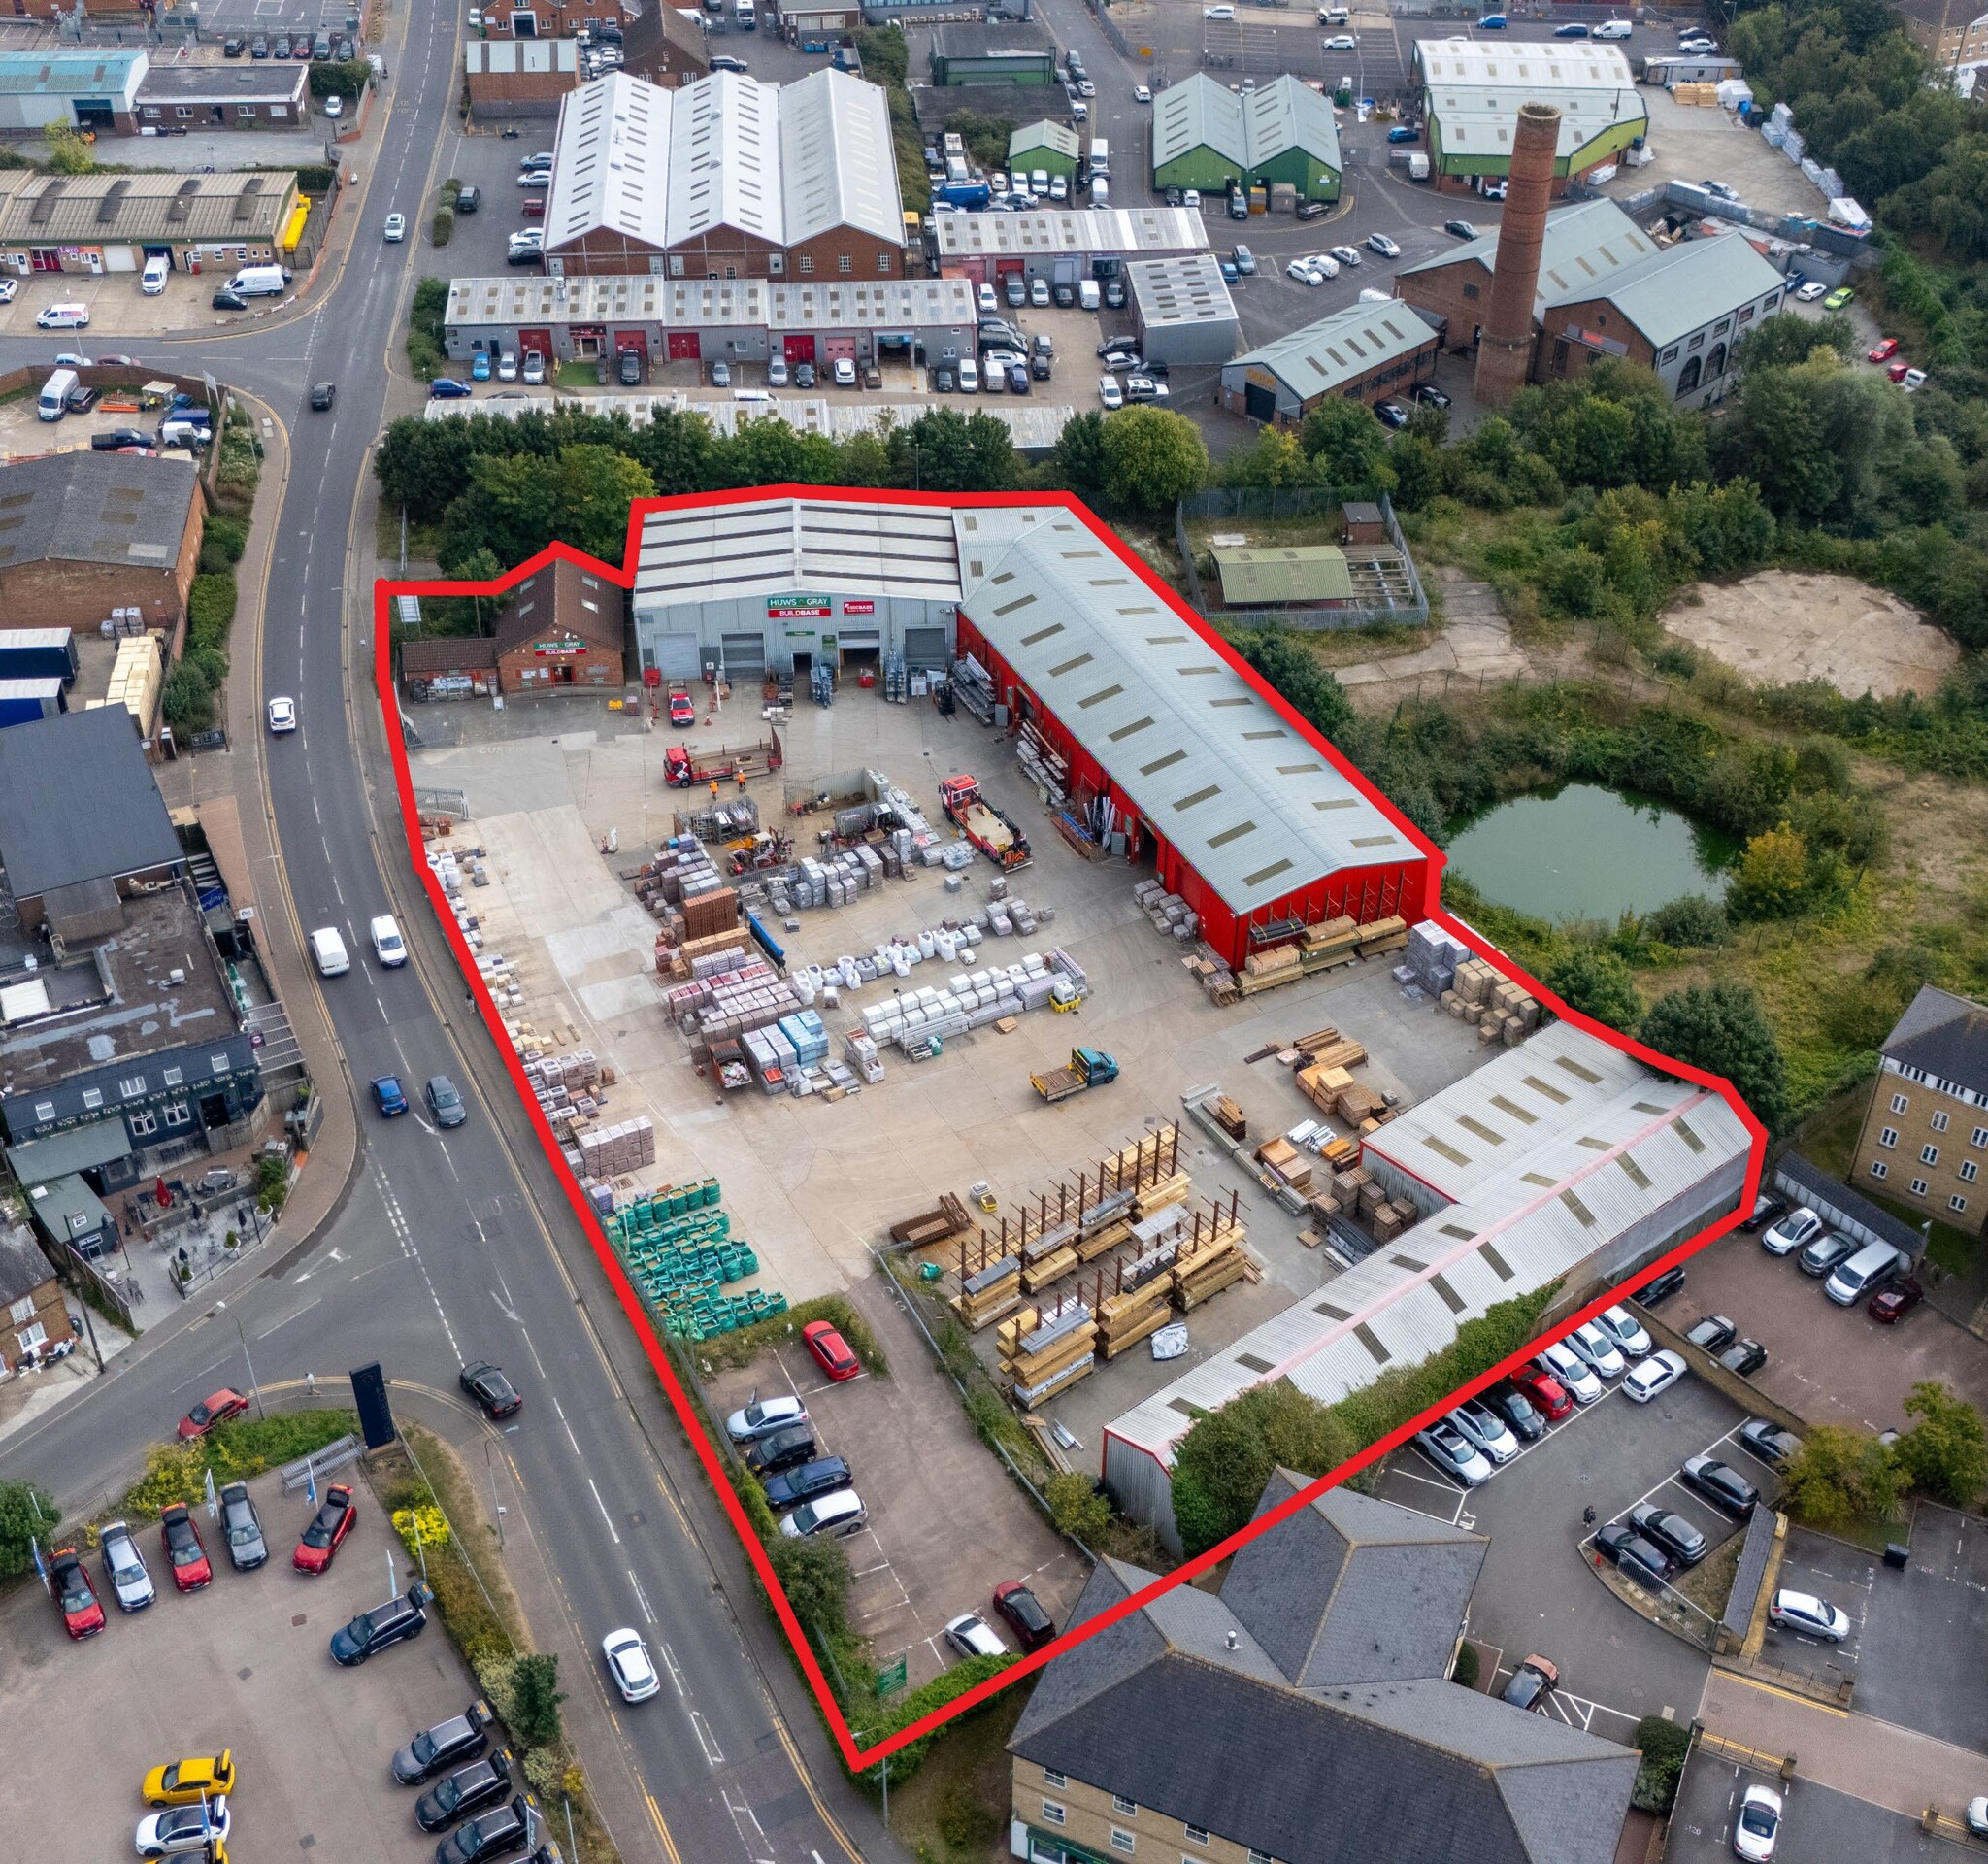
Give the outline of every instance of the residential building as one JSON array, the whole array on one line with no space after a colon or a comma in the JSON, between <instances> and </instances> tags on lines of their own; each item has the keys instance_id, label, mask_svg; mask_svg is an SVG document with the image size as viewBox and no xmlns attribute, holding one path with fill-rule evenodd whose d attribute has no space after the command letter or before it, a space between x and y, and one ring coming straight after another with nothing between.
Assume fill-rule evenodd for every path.
<instances>
[{"instance_id":1,"label":"residential building","mask_svg":"<svg viewBox=\"0 0 1988 1864\"><path fill-rule=\"evenodd\" d=\"M1611 200L1596 200L1555 210L1547 218L1534 296L1534 341L1525 378L1535 383L1575 377L1597 356L1617 355L1653 369L1679 402L1708 407L1730 391L1734 349L1758 323L1785 308L1785 278L1740 232L1700 221L1699 236L1664 244L1640 227ZM1443 347L1460 353L1477 349L1500 243L1495 231L1397 272L1398 296L1443 328Z\"/></svg>"},{"instance_id":2,"label":"residential building","mask_svg":"<svg viewBox=\"0 0 1988 1864\"><path fill-rule=\"evenodd\" d=\"M31 169L0 170L0 270L16 278L57 273L89 277L141 271L149 256L168 255L177 269L212 272L282 260L299 197L294 173L266 170L189 175L169 169L61 175Z\"/></svg>"},{"instance_id":3,"label":"residential building","mask_svg":"<svg viewBox=\"0 0 1988 1864\"><path fill-rule=\"evenodd\" d=\"M311 108L308 92L309 66L302 63L246 59L150 66L136 92L139 126L156 131L208 131L215 128L294 130L310 125Z\"/></svg>"},{"instance_id":4,"label":"residential building","mask_svg":"<svg viewBox=\"0 0 1988 1864\"><path fill-rule=\"evenodd\" d=\"M1010 20L997 23L948 23L933 27L930 53L932 85L941 88L981 85L1049 87L1057 83L1056 49L1045 31L1031 22Z\"/></svg>"},{"instance_id":5,"label":"residential building","mask_svg":"<svg viewBox=\"0 0 1988 1864\"><path fill-rule=\"evenodd\" d=\"M516 120L556 117L563 99L580 83L578 41L571 39L542 40L470 37L464 45L465 78L472 117L479 120ZM665 7L662 11L675 18L674 10Z\"/></svg>"},{"instance_id":6,"label":"residential building","mask_svg":"<svg viewBox=\"0 0 1988 1864\"><path fill-rule=\"evenodd\" d=\"M1130 263L1124 269L1143 357L1174 367L1197 367L1227 363L1241 343L1240 318L1218 262L1211 252Z\"/></svg>"},{"instance_id":7,"label":"residential building","mask_svg":"<svg viewBox=\"0 0 1988 1864\"><path fill-rule=\"evenodd\" d=\"M1218 1594L1182 1583L1161 1592L1046 1666L1011 1736L1011 1854L1038 1864L1103 1864L1115 1857L1213 1859L1218 1864L1367 1864L1410 1856L1419 1864L1609 1864L1615 1855L1640 1756L1555 1716L1530 1714L1448 1680L1488 1541L1449 1522L1342 1487L1320 1495L1237 1551ZM1153 1573L1110 1558L1097 1565L1070 1619L1077 1627L1159 1581ZM1259 1517L1301 1492L1309 1480L1279 1468L1257 1506Z\"/></svg>"},{"instance_id":8,"label":"residential building","mask_svg":"<svg viewBox=\"0 0 1988 1864\"><path fill-rule=\"evenodd\" d=\"M4 1330L0 1330L0 1355L9 1366L20 1358L35 1356L75 1338L61 1285L50 1261L27 1227L0 1221L0 1310L6 1314Z\"/></svg>"},{"instance_id":9,"label":"residential building","mask_svg":"<svg viewBox=\"0 0 1988 1864\"><path fill-rule=\"evenodd\" d=\"M37 48L0 52L0 133L29 134L55 127L129 136L138 132L137 93L150 64L145 50Z\"/></svg>"},{"instance_id":10,"label":"residential building","mask_svg":"<svg viewBox=\"0 0 1988 1864\"><path fill-rule=\"evenodd\" d=\"M1412 71L1421 93L1431 161L1438 189L1450 192L1480 192L1508 174L1514 126L1520 107L1530 102L1560 112L1552 191L1620 157L1648 128L1648 116L1623 50L1591 40L1530 42L1498 37L1416 41Z\"/></svg>"},{"instance_id":11,"label":"residential building","mask_svg":"<svg viewBox=\"0 0 1988 1864\"><path fill-rule=\"evenodd\" d=\"M1262 422L1287 426L1300 424L1309 412L1329 397L1341 396L1372 404L1405 395L1417 381L1433 380L1441 339L1439 328L1403 303L1354 302L1317 321L1244 353L1223 366L1220 390L1223 407Z\"/></svg>"},{"instance_id":12,"label":"residential building","mask_svg":"<svg viewBox=\"0 0 1988 1864\"><path fill-rule=\"evenodd\" d=\"M685 279L896 279L904 276L904 222L886 98L881 88L840 71L824 68L790 85L768 84L739 74L718 72L670 90L618 72L570 93L561 104L545 226L545 271L554 279L604 273Z\"/></svg>"},{"instance_id":13,"label":"residential building","mask_svg":"<svg viewBox=\"0 0 1988 1864\"><path fill-rule=\"evenodd\" d=\"M710 75L711 38L700 23L682 9L665 4L650 4L625 21L622 69L629 75L667 88L676 88Z\"/></svg>"},{"instance_id":14,"label":"residential building","mask_svg":"<svg viewBox=\"0 0 1988 1864\"><path fill-rule=\"evenodd\" d=\"M62 625L94 633L115 608L139 609L146 626L166 638L169 658L179 643L204 529L204 499L190 456L149 456L72 450L0 464L0 633L16 623L37 629Z\"/></svg>"},{"instance_id":15,"label":"residential building","mask_svg":"<svg viewBox=\"0 0 1988 1864\"><path fill-rule=\"evenodd\" d=\"M1926 984L1920 990L1880 1046L1880 1065L1856 1148L1852 1182L1960 1229L1981 1234L1988 1210L1988 1007Z\"/></svg>"},{"instance_id":16,"label":"residential building","mask_svg":"<svg viewBox=\"0 0 1988 1864\"><path fill-rule=\"evenodd\" d=\"M1988 13L1979 0L1899 0L1898 11L1905 33L1936 65L1950 70L1988 62Z\"/></svg>"},{"instance_id":17,"label":"residential building","mask_svg":"<svg viewBox=\"0 0 1988 1864\"><path fill-rule=\"evenodd\" d=\"M1342 159L1331 101L1289 72L1244 95L1200 72L1159 91L1152 107L1151 168L1155 191L1175 186L1220 192L1234 180L1245 188L1282 183L1294 186L1299 199L1331 201L1340 198Z\"/></svg>"},{"instance_id":18,"label":"residential building","mask_svg":"<svg viewBox=\"0 0 1988 1864\"><path fill-rule=\"evenodd\" d=\"M507 695L617 688L623 684L626 591L564 556L525 579L506 594L491 637L476 642L446 640L408 642L400 649L403 679L423 683L423 697L453 697L456 690L496 689ZM467 686L435 688L437 682L467 682Z\"/></svg>"}]
</instances>

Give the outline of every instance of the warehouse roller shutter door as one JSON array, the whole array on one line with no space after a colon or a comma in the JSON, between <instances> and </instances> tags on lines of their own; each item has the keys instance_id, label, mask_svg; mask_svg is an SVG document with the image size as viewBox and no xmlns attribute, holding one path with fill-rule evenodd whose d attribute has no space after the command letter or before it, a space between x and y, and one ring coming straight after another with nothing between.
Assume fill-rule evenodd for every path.
<instances>
[{"instance_id":1,"label":"warehouse roller shutter door","mask_svg":"<svg viewBox=\"0 0 1988 1864\"><path fill-rule=\"evenodd\" d=\"M949 660L946 630L942 628L906 628L904 636L904 655L907 666L913 669L942 670L947 666Z\"/></svg>"},{"instance_id":2,"label":"warehouse roller shutter door","mask_svg":"<svg viewBox=\"0 0 1988 1864\"><path fill-rule=\"evenodd\" d=\"M723 658L727 673L735 681L747 677L758 678L764 674L766 667L765 636L762 632L746 633L725 633L722 637Z\"/></svg>"},{"instance_id":3,"label":"warehouse roller shutter door","mask_svg":"<svg viewBox=\"0 0 1988 1864\"><path fill-rule=\"evenodd\" d=\"M702 672L697 635L693 633L668 633L655 636L653 650L657 670L666 681L698 680Z\"/></svg>"},{"instance_id":4,"label":"warehouse roller shutter door","mask_svg":"<svg viewBox=\"0 0 1988 1864\"><path fill-rule=\"evenodd\" d=\"M1252 383L1245 383L1245 414L1249 417L1268 424L1274 421L1276 410L1276 394L1274 390Z\"/></svg>"}]
</instances>

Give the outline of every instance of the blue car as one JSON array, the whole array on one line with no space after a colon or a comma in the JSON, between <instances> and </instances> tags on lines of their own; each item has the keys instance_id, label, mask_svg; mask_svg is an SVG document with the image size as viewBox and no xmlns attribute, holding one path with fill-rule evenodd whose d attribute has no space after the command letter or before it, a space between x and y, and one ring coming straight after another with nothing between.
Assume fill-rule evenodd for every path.
<instances>
[{"instance_id":1,"label":"blue car","mask_svg":"<svg viewBox=\"0 0 1988 1864\"><path fill-rule=\"evenodd\" d=\"M1506 30L1508 22L1506 16L1499 14L1482 17L1477 23L1480 30Z\"/></svg>"},{"instance_id":2,"label":"blue car","mask_svg":"<svg viewBox=\"0 0 1988 1864\"><path fill-rule=\"evenodd\" d=\"M470 383L455 379L442 378L432 382L430 387L431 398L467 398L473 395L474 391Z\"/></svg>"},{"instance_id":3,"label":"blue car","mask_svg":"<svg viewBox=\"0 0 1988 1864\"><path fill-rule=\"evenodd\" d=\"M1585 39L1590 37L1590 29L1587 24L1579 22L1570 22L1555 29L1554 37L1564 39Z\"/></svg>"},{"instance_id":4,"label":"blue car","mask_svg":"<svg viewBox=\"0 0 1988 1864\"><path fill-rule=\"evenodd\" d=\"M489 380L491 376L491 366L488 352L479 350L473 358L471 374L473 381L480 382Z\"/></svg>"},{"instance_id":5,"label":"blue car","mask_svg":"<svg viewBox=\"0 0 1988 1864\"><path fill-rule=\"evenodd\" d=\"M1220 271L1225 283L1234 283L1239 282L1241 275L1238 267L1232 259L1224 257L1218 261Z\"/></svg>"},{"instance_id":6,"label":"blue car","mask_svg":"<svg viewBox=\"0 0 1988 1864\"><path fill-rule=\"evenodd\" d=\"M1388 130L1387 141L1391 144L1401 144L1419 142L1421 135L1419 127L1408 125L1396 125Z\"/></svg>"},{"instance_id":7,"label":"blue car","mask_svg":"<svg viewBox=\"0 0 1988 1864\"><path fill-rule=\"evenodd\" d=\"M380 1112L384 1116L390 1117L408 1113L409 1103L404 1091L396 1077L385 1075L374 1079L370 1084Z\"/></svg>"}]
</instances>

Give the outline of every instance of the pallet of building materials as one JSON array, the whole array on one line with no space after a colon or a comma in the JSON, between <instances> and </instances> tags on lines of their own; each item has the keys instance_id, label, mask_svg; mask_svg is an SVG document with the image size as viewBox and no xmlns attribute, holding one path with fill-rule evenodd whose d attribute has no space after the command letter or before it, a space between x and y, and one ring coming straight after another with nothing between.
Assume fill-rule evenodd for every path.
<instances>
[{"instance_id":1,"label":"pallet of building materials","mask_svg":"<svg viewBox=\"0 0 1988 1864\"><path fill-rule=\"evenodd\" d=\"M1184 1172L1175 1172L1166 1178L1145 1185L1135 1197L1133 1207L1135 1217L1142 1223L1161 1212L1183 1203L1190 1193L1191 1185L1189 1176Z\"/></svg>"},{"instance_id":2,"label":"pallet of building materials","mask_svg":"<svg viewBox=\"0 0 1988 1864\"><path fill-rule=\"evenodd\" d=\"M1189 1312L1242 1277L1247 1269L1247 1259L1241 1248L1231 1248L1195 1257L1193 1263L1175 1272L1174 1301L1180 1311Z\"/></svg>"},{"instance_id":3,"label":"pallet of building materials","mask_svg":"<svg viewBox=\"0 0 1988 1864\"><path fill-rule=\"evenodd\" d=\"M1017 1256L1004 1256L964 1277L960 1292L950 1303L963 1323L974 1331L979 1331L1020 1303L1020 1263Z\"/></svg>"},{"instance_id":4,"label":"pallet of building materials","mask_svg":"<svg viewBox=\"0 0 1988 1864\"><path fill-rule=\"evenodd\" d=\"M1020 1279L1022 1287L1029 1293L1035 1293L1051 1285L1077 1266L1078 1257L1075 1247L1063 1247L1034 1260L1022 1269Z\"/></svg>"},{"instance_id":5,"label":"pallet of building materials","mask_svg":"<svg viewBox=\"0 0 1988 1864\"><path fill-rule=\"evenodd\" d=\"M1088 1262L1108 1253L1128 1240L1133 1233L1132 1225L1122 1216L1111 1222L1099 1226L1083 1234L1076 1245L1078 1260Z\"/></svg>"},{"instance_id":6,"label":"pallet of building materials","mask_svg":"<svg viewBox=\"0 0 1988 1864\"><path fill-rule=\"evenodd\" d=\"M1246 1137L1246 1119L1239 1104L1231 1097L1222 1094L1212 1104L1209 1111L1217 1126L1233 1140L1240 1143Z\"/></svg>"},{"instance_id":7,"label":"pallet of building materials","mask_svg":"<svg viewBox=\"0 0 1988 1864\"><path fill-rule=\"evenodd\" d=\"M1342 1137L1333 1137L1320 1146L1320 1156L1334 1173L1356 1166L1360 1155L1360 1147L1356 1141Z\"/></svg>"},{"instance_id":8,"label":"pallet of building materials","mask_svg":"<svg viewBox=\"0 0 1988 1864\"><path fill-rule=\"evenodd\" d=\"M1369 1220L1372 1231L1377 1243L1385 1244L1391 1242L1402 1233L1405 1226L1397 1211L1391 1203L1382 1202L1371 1213Z\"/></svg>"},{"instance_id":9,"label":"pallet of building materials","mask_svg":"<svg viewBox=\"0 0 1988 1864\"><path fill-rule=\"evenodd\" d=\"M1407 921L1398 915L1372 922L1361 928L1358 946L1360 956L1367 957L1405 949L1408 943L1408 931Z\"/></svg>"},{"instance_id":10,"label":"pallet of building materials","mask_svg":"<svg viewBox=\"0 0 1988 1864\"><path fill-rule=\"evenodd\" d=\"M996 1336L997 1349L1001 1352L1005 1368L1021 1382L1035 1384L1092 1348L1095 1319L1092 1308L1079 1297L1074 1296L1043 1309L1027 1309L1012 1321L1004 1324Z\"/></svg>"},{"instance_id":11,"label":"pallet of building materials","mask_svg":"<svg viewBox=\"0 0 1988 1864\"><path fill-rule=\"evenodd\" d=\"M1013 1385L1011 1395L1013 1403L1026 1410L1033 1410L1090 1374L1096 1365L1095 1354L1089 1354L1035 1386Z\"/></svg>"},{"instance_id":12,"label":"pallet of building materials","mask_svg":"<svg viewBox=\"0 0 1988 1864\"><path fill-rule=\"evenodd\" d=\"M1354 1084L1350 1075L1344 1068L1315 1065L1297 1069L1293 1075L1297 1085L1306 1098L1326 1113L1334 1113L1340 1093Z\"/></svg>"},{"instance_id":13,"label":"pallet of building materials","mask_svg":"<svg viewBox=\"0 0 1988 1864\"><path fill-rule=\"evenodd\" d=\"M1342 915L1305 928L1299 943L1307 968L1327 969L1355 957L1361 929L1353 918Z\"/></svg>"},{"instance_id":14,"label":"pallet of building materials","mask_svg":"<svg viewBox=\"0 0 1988 1864\"><path fill-rule=\"evenodd\" d=\"M971 1231L974 1223L963 1202L951 1193L944 1193L937 1208L904 1219L890 1226L889 1233L892 1241L908 1248L922 1248L955 1240Z\"/></svg>"}]
</instances>

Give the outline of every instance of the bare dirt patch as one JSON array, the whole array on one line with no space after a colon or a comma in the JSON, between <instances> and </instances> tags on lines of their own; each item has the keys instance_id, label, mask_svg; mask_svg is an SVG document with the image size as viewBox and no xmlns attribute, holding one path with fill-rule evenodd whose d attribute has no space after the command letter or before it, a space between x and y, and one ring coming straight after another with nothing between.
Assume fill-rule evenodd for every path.
<instances>
[{"instance_id":1,"label":"bare dirt patch","mask_svg":"<svg viewBox=\"0 0 1988 1864\"><path fill-rule=\"evenodd\" d=\"M1960 658L1954 643L1905 602L1849 578L1768 570L1729 586L1700 584L1672 604L1658 618L1664 628L1742 675L1768 683L1786 684L1821 678L1850 698L1869 692L1880 698L1907 690L1930 696Z\"/></svg>"}]
</instances>

